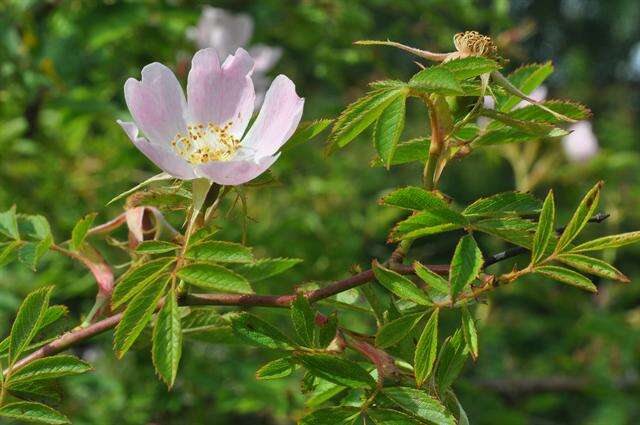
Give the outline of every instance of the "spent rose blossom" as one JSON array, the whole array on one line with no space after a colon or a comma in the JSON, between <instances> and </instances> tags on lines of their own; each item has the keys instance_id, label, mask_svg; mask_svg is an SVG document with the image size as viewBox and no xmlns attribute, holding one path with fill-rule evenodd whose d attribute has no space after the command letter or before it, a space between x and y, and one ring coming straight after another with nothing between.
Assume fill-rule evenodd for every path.
<instances>
[{"instance_id":1,"label":"spent rose blossom","mask_svg":"<svg viewBox=\"0 0 640 425\"><path fill-rule=\"evenodd\" d=\"M303 112L304 100L296 94L294 83L284 75L277 75L266 94L264 104L250 129L245 132L254 109L255 94L252 76L254 61L246 51L240 48L221 64L215 48L199 50L194 56L188 77L186 98L178 80L169 68L159 63L152 63L142 68L142 80L128 78L124 87L126 103L135 122L118 122L138 149L167 174L185 180L204 178L222 185L239 185L253 179L268 169L278 158L280 148L293 134L299 123ZM139 136L141 130L145 137Z\"/></svg>"},{"instance_id":2,"label":"spent rose blossom","mask_svg":"<svg viewBox=\"0 0 640 425\"><path fill-rule=\"evenodd\" d=\"M216 48L221 57L225 57L241 47L247 46L253 34L253 20L248 14L232 14L226 10L209 6L205 6L196 27L192 27L187 30L187 37L196 43L199 49L210 47ZM273 68L282 55L282 48L259 44L248 48L249 53L255 61L253 79L256 95L256 108L262 103L270 79L266 76L267 72Z\"/></svg>"},{"instance_id":3,"label":"spent rose blossom","mask_svg":"<svg viewBox=\"0 0 640 425\"><path fill-rule=\"evenodd\" d=\"M598 153L599 149L598 141L593 131L591 122L586 121L582 121L575 124L570 127L571 133L566 136L562 139L562 147L568 159L573 162L581 162L589 159Z\"/></svg>"}]
</instances>

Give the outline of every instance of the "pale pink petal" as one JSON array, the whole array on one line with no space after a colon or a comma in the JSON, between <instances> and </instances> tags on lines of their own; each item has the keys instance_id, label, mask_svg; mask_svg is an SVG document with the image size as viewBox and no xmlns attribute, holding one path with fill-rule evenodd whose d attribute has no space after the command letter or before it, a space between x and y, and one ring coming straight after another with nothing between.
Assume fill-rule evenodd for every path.
<instances>
[{"instance_id":1,"label":"pale pink petal","mask_svg":"<svg viewBox=\"0 0 640 425\"><path fill-rule=\"evenodd\" d=\"M268 169L278 158L279 154L277 155L264 157L257 161L247 160L237 160L213 162L203 164L198 166L198 170L201 175L221 185L239 185L254 179Z\"/></svg>"},{"instance_id":2,"label":"pale pink petal","mask_svg":"<svg viewBox=\"0 0 640 425\"><path fill-rule=\"evenodd\" d=\"M138 128L134 123L118 120L118 124L122 127L136 147L155 164L161 169L169 174L181 179L186 180L192 179L196 177L192 166L169 148L159 145L150 143L145 137L138 137Z\"/></svg>"},{"instance_id":3,"label":"pale pink petal","mask_svg":"<svg viewBox=\"0 0 640 425\"><path fill-rule=\"evenodd\" d=\"M532 99L537 102L541 102L545 100L548 94L548 90L546 86L543 85L536 88L529 96ZM531 102L526 100L522 100L512 109L516 110L531 105Z\"/></svg>"},{"instance_id":4,"label":"pale pink petal","mask_svg":"<svg viewBox=\"0 0 640 425\"><path fill-rule=\"evenodd\" d=\"M266 72L272 68L278 62L281 57L283 52L282 48L263 45L257 45L249 48L249 53L255 62L255 72Z\"/></svg>"},{"instance_id":5,"label":"pale pink petal","mask_svg":"<svg viewBox=\"0 0 640 425\"><path fill-rule=\"evenodd\" d=\"M255 98L254 90L250 75L253 68L253 60L245 50L239 48L234 55L227 57L221 68L215 48L208 48L199 51L193 56L192 67L189 73L187 87L189 114L192 122L204 124L213 123L221 126L231 122L230 132L237 138L241 138L252 115Z\"/></svg>"},{"instance_id":6,"label":"pale pink petal","mask_svg":"<svg viewBox=\"0 0 640 425\"><path fill-rule=\"evenodd\" d=\"M196 27L188 30L188 36L196 42L199 48L214 47L224 57L239 47L247 44L253 32L253 22L250 16L243 14L239 14L235 15L223 9L207 6L206 5Z\"/></svg>"},{"instance_id":7,"label":"pale pink petal","mask_svg":"<svg viewBox=\"0 0 640 425\"><path fill-rule=\"evenodd\" d=\"M597 138L593 131L591 122L586 121L582 121L574 124L570 127L571 133L566 136L562 139L562 146L567 157L570 161L577 162L585 161L597 154L599 150L599 146Z\"/></svg>"},{"instance_id":8,"label":"pale pink petal","mask_svg":"<svg viewBox=\"0 0 640 425\"><path fill-rule=\"evenodd\" d=\"M243 147L253 151L256 158L273 155L293 134L301 119L305 100L296 94L294 83L284 75L280 75L275 78L266 94L264 103L256 120L242 142Z\"/></svg>"},{"instance_id":9,"label":"pale pink petal","mask_svg":"<svg viewBox=\"0 0 640 425\"><path fill-rule=\"evenodd\" d=\"M137 125L151 142L160 145L168 145L177 133L185 134L186 128L185 116L186 110L186 101L180 84L171 70L160 63L152 63L143 68L141 81L131 78L126 81L124 89L126 103Z\"/></svg>"}]
</instances>

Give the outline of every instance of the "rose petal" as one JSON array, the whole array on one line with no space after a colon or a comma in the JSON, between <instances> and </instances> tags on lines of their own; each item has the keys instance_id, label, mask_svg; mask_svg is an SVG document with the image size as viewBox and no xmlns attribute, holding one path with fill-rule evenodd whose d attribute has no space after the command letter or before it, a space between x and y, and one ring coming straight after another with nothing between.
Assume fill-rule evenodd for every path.
<instances>
[{"instance_id":1,"label":"rose petal","mask_svg":"<svg viewBox=\"0 0 640 425\"><path fill-rule=\"evenodd\" d=\"M138 137L138 128L134 123L117 120L118 124L122 127L136 147L155 164L162 170L175 177L185 180L192 179L196 177L192 166L173 151L163 146L150 143L145 137Z\"/></svg>"},{"instance_id":2,"label":"rose petal","mask_svg":"<svg viewBox=\"0 0 640 425\"><path fill-rule=\"evenodd\" d=\"M171 70L160 63L152 63L143 68L141 81L130 78L125 82L124 90L126 103L137 125L151 142L160 145L168 144L179 132L184 134L186 130L185 114L186 108L186 101L180 84Z\"/></svg>"},{"instance_id":3,"label":"rose petal","mask_svg":"<svg viewBox=\"0 0 640 425\"><path fill-rule=\"evenodd\" d=\"M585 161L597 154L599 150L599 146L597 138L593 131L591 122L586 121L582 121L574 124L570 127L571 133L566 136L562 139L562 146L567 157L571 161L578 162Z\"/></svg>"},{"instance_id":4,"label":"rose petal","mask_svg":"<svg viewBox=\"0 0 640 425\"><path fill-rule=\"evenodd\" d=\"M281 57L283 52L282 48L263 45L255 45L249 49L249 53L254 60L255 64L254 68L255 72L265 72L271 69L278 62Z\"/></svg>"},{"instance_id":5,"label":"rose petal","mask_svg":"<svg viewBox=\"0 0 640 425\"><path fill-rule=\"evenodd\" d=\"M190 35L197 43L199 48L214 47L224 57L239 47L247 44L253 33L253 22L250 16L243 14L239 14L235 15L223 9L205 6L196 28L192 30Z\"/></svg>"},{"instance_id":6,"label":"rose petal","mask_svg":"<svg viewBox=\"0 0 640 425\"><path fill-rule=\"evenodd\" d=\"M198 51L193 57L191 72L189 72L187 89L189 114L192 121L205 125L211 122L221 126L231 121L230 131L236 138L241 138L253 112L255 97L253 85L250 76L253 66L253 60L245 50L239 48L234 55L228 57L221 68L215 49L209 48Z\"/></svg>"},{"instance_id":7,"label":"rose petal","mask_svg":"<svg viewBox=\"0 0 640 425\"><path fill-rule=\"evenodd\" d=\"M279 154L277 155L264 157L256 162L251 160L242 160L218 161L200 165L197 167L200 174L220 185L239 185L247 182L257 177L269 168L278 158Z\"/></svg>"},{"instance_id":8,"label":"rose petal","mask_svg":"<svg viewBox=\"0 0 640 425\"><path fill-rule=\"evenodd\" d=\"M293 134L301 119L305 100L296 94L295 85L290 79L283 75L279 75L275 78L266 94L264 103L256 120L242 142L243 146L254 151L255 158L273 155Z\"/></svg>"}]
</instances>

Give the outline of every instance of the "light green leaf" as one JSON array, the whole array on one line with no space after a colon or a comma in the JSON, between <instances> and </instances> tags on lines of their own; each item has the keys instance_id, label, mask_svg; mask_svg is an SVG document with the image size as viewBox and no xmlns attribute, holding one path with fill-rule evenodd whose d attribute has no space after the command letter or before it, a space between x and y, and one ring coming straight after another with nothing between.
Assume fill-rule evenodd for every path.
<instances>
[{"instance_id":1,"label":"light green leaf","mask_svg":"<svg viewBox=\"0 0 640 425\"><path fill-rule=\"evenodd\" d=\"M16 207L14 204L11 208L4 212L0 212L0 233L4 234L10 238L15 240L19 240L20 238L16 213Z\"/></svg>"},{"instance_id":2,"label":"light green leaf","mask_svg":"<svg viewBox=\"0 0 640 425\"><path fill-rule=\"evenodd\" d=\"M124 274L117 282L111 300L112 308L117 309L136 295L148 285L159 278L162 274L166 273L168 268L176 260L173 258L161 258L153 260L131 269Z\"/></svg>"},{"instance_id":3,"label":"light green leaf","mask_svg":"<svg viewBox=\"0 0 640 425\"><path fill-rule=\"evenodd\" d=\"M67 417L55 410L43 404L34 402L13 402L0 407L0 417L31 422L55 425L64 424L69 424L70 422Z\"/></svg>"},{"instance_id":4,"label":"light green leaf","mask_svg":"<svg viewBox=\"0 0 640 425\"><path fill-rule=\"evenodd\" d=\"M578 121L586 120L590 118L591 112L588 108L581 104L575 102L560 100L543 101L544 106L559 114ZM545 122L556 124L560 124L564 123L558 116L542 109L536 105L531 104L524 107L519 108L509 113L510 116L519 120Z\"/></svg>"},{"instance_id":5,"label":"light green leaf","mask_svg":"<svg viewBox=\"0 0 640 425\"><path fill-rule=\"evenodd\" d=\"M455 96L464 94L463 90L453 73L445 68L436 66L423 69L413 76L409 82L409 85L412 90L424 93L435 93L445 95L451 95Z\"/></svg>"},{"instance_id":6,"label":"light green leaf","mask_svg":"<svg viewBox=\"0 0 640 425\"><path fill-rule=\"evenodd\" d=\"M467 235L460 239L457 245L451 262L450 279L451 302L454 303L458 295L475 280L483 265L483 256L472 235Z\"/></svg>"},{"instance_id":7,"label":"light green leaf","mask_svg":"<svg viewBox=\"0 0 640 425\"><path fill-rule=\"evenodd\" d=\"M369 408L366 412L368 417L372 420L373 424L378 425L421 425L423 422L416 418L396 410L376 408Z\"/></svg>"},{"instance_id":8,"label":"light green leaf","mask_svg":"<svg viewBox=\"0 0 640 425\"><path fill-rule=\"evenodd\" d=\"M540 86L553 71L553 66L551 62L547 62L542 64L531 64L519 68L507 76L510 83L526 95L530 95L536 88ZM516 96L508 94L504 96L498 96L498 110L504 112L508 112L519 103L522 99Z\"/></svg>"},{"instance_id":9,"label":"light green leaf","mask_svg":"<svg viewBox=\"0 0 640 425\"><path fill-rule=\"evenodd\" d=\"M463 336L469 352L475 361L478 357L479 353L478 336L475 322L466 305L461 308L462 312L462 324Z\"/></svg>"},{"instance_id":10,"label":"light green leaf","mask_svg":"<svg viewBox=\"0 0 640 425\"><path fill-rule=\"evenodd\" d=\"M172 179L175 178L168 173L162 172L146 180L132 188L118 195L107 203L107 206L114 202L121 199L154 182Z\"/></svg>"},{"instance_id":11,"label":"light green leaf","mask_svg":"<svg viewBox=\"0 0 640 425\"><path fill-rule=\"evenodd\" d=\"M424 316L424 313L416 313L412 314L406 314L381 326L376 335L376 346L382 348L386 348L394 345L402 340L411 332Z\"/></svg>"},{"instance_id":12,"label":"light green leaf","mask_svg":"<svg viewBox=\"0 0 640 425\"><path fill-rule=\"evenodd\" d=\"M422 387L431 374L437 356L438 334L438 325L439 309L435 309L431 315L427 323L422 332L415 349L414 358L414 369L417 388Z\"/></svg>"},{"instance_id":13,"label":"light green leaf","mask_svg":"<svg viewBox=\"0 0 640 425\"><path fill-rule=\"evenodd\" d=\"M597 292L596 286L585 276L572 270L557 266L539 266L534 269L535 272L555 280L592 292Z\"/></svg>"},{"instance_id":14,"label":"light green leaf","mask_svg":"<svg viewBox=\"0 0 640 425\"><path fill-rule=\"evenodd\" d=\"M390 103L377 120L374 129L373 136L374 146L380 157L388 169L390 167L396 148L404 128L405 123L406 101L406 96L399 96Z\"/></svg>"},{"instance_id":15,"label":"light green leaf","mask_svg":"<svg viewBox=\"0 0 640 425\"><path fill-rule=\"evenodd\" d=\"M291 362L289 358L281 358L274 360L267 363L261 367L256 372L256 379L261 380L273 380L282 378L291 375L295 369L295 367Z\"/></svg>"},{"instance_id":16,"label":"light green leaf","mask_svg":"<svg viewBox=\"0 0 640 425\"><path fill-rule=\"evenodd\" d=\"M22 242L17 240L8 243L1 248L0 253L0 267L1 267L9 263L15 259L17 254L18 250L22 244Z\"/></svg>"},{"instance_id":17,"label":"light green leaf","mask_svg":"<svg viewBox=\"0 0 640 425\"><path fill-rule=\"evenodd\" d=\"M386 107L392 103L396 98L406 96L408 89L404 87L400 88L388 89L381 89L373 91L348 106L341 114L334 124L326 153L330 153L338 147L344 147L375 121L377 120Z\"/></svg>"},{"instance_id":18,"label":"light green leaf","mask_svg":"<svg viewBox=\"0 0 640 425\"><path fill-rule=\"evenodd\" d=\"M538 133L536 134L527 132L517 129L506 127L486 132L472 142L471 146L475 148L486 146L495 146L508 144L525 142L542 138L558 138L563 137L569 134L566 130L559 128L552 128L547 132L543 134Z\"/></svg>"},{"instance_id":19,"label":"light green leaf","mask_svg":"<svg viewBox=\"0 0 640 425\"><path fill-rule=\"evenodd\" d=\"M571 249L570 252L583 252L608 249L616 248L630 244L640 242L640 231L635 231L626 233L602 237L594 240L583 243Z\"/></svg>"},{"instance_id":20,"label":"light green leaf","mask_svg":"<svg viewBox=\"0 0 640 425\"><path fill-rule=\"evenodd\" d=\"M50 297L53 287L48 286L37 290L30 293L23 301L18 311L16 318L13 323L9 339L9 366L13 365L23 351L29 344L38 331L47 311Z\"/></svg>"},{"instance_id":21,"label":"light green leaf","mask_svg":"<svg viewBox=\"0 0 640 425\"><path fill-rule=\"evenodd\" d=\"M38 264L41 259L50 249L53 243L52 235L50 234L43 239L37 242L27 242L23 244L19 251L19 258L21 262L29 267L36 272Z\"/></svg>"},{"instance_id":22,"label":"light green leaf","mask_svg":"<svg viewBox=\"0 0 640 425\"><path fill-rule=\"evenodd\" d=\"M171 288L166 296L164 305L158 314L152 337L152 360L156 371L170 389L173 385L176 378L182 352L182 330L175 288Z\"/></svg>"},{"instance_id":23,"label":"light green leaf","mask_svg":"<svg viewBox=\"0 0 640 425\"><path fill-rule=\"evenodd\" d=\"M417 276L427 284L431 288L441 294L450 295L449 282L441 276L437 274L432 271L427 267L416 261L414 264L414 270Z\"/></svg>"},{"instance_id":24,"label":"light green leaf","mask_svg":"<svg viewBox=\"0 0 640 425\"><path fill-rule=\"evenodd\" d=\"M297 335L302 341L304 346L309 347L314 347L315 323L315 314L311 307L307 298L302 295L298 295L291 306L290 317Z\"/></svg>"},{"instance_id":25,"label":"light green leaf","mask_svg":"<svg viewBox=\"0 0 640 425\"><path fill-rule=\"evenodd\" d=\"M517 217L507 217L503 218L494 218L482 220L472 224L473 229L495 236L517 245L529 248L531 247L536 227L536 224L531 221Z\"/></svg>"},{"instance_id":26,"label":"light green leaf","mask_svg":"<svg viewBox=\"0 0 640 425\"><path fill-rule=\"evenodd\" d=\"M360 409L348 406L339 406L337 407L328 407L319 409L312 412L301 418L298 424L301 425L352 425L360 415Z\"/></svg>"},{"instance_id":27,"label":"light green leaf","mask_svg":"<svg viewBox=\"0 0 640 425\"><path fill-rule=\"evenodd\" d=\"M419 161L423 162L427 160L430 144L430 138L418 138L398 143L390 164L391 165L401 165L415 161ZM382 159L379 157L372 162L371 166L387 166Z\"/></svg>"},{"instance_id":28,"label":"light green leaf","mask_svg":"<svg viewBox=\"0 0 640 425\"><path fill-rule=\"evenodd\" d=\"M497 62L491 59L479 56L469 56L469 57L453 59L438 66L445 69L453 74L456 80L463 80L477 77L483 74L486 74L499 69L499 66Z\"/></svg>"},{"instance_id":29,"label":"light green leaf","mask_svg":"<svg viewBox=\"0 0 640 425\"><path fill-rule=\"evenodd\" d=\"M331 124L333 120L329 119L319 119L319 120L304 122L299 125L297 130L282 148L281 151L287 151L311 140L327 128Z\"/></svg>"},{"instance_id":30,"label":"light green leaf","mask_svg":"<svg viewBox=\"0 0 640 425\"><path fill-rule=\"evenodd\" d=\"M555 223L555 205L553 191L550 190L544 202L533 241L531 256L531 264L536 264L542 259L553 236Z\"/></svg>"},{"instance_id":31,"label":"light green leaf","mask_svg":"<svg viewBox=\"0 0 640 425\"><path fill-rule=\"evenodd\" d=\"M48 380L71 375L77 375L92 370L91 366L87 363L71 355L57 355L53 356L37 359L14 372L10 376L8 384L10 389L15 384L27 382L31 381Z\"/></svg>"},{"instance_id":32,"label":"light green leaf","mask_svg":"<svg viewBox=\"0 0 640 425\"><path fill-rule=\"evenodd\" d=\"M141 242L136 248L136 252L142 254L158 254L170 252L177 250L180 246L171 242L163 241L150 240Z\"/></svg>"},{"instance_id":33,"label":"light green leaf","mask_svg":"<svg viewBox=\"0 0 640 425\"><path fill-rule=\"evenodd\" d=\"M237 293L244 294L253 293L253 290L247 280L239 274L219 265L207 264L192 264L180 269L176 275L190 284L203 288L223 292Z\"/></svg>"},{"instance_id":34,"label":"light green leaf","mask_svg":"<svg viewBox=\"0 0 640 425\"><path fill-rule=\"evenodd\" d=\"M221 241L211 241L192 245L186 252L185 257L191 260L206 262L244 263L248 263L253 261L253 257L251 248L236 243Z\"/></svg>"},{"instance_id":35,"label":"light green leaf","mask_svg":"<svg viewBox=\"0 0 640 425\"><path fill-rule=\"evenodd\" d=\"M453 216L460 216L453 211L445 201L433 193L421 188L413 186L410 186L398 189L383 197L380 201L381 204L415 211L430 210L447 210L452 212ZM458 217L459 221L464 218Z\"/></svg>"},{"instance_id":36,"label":"light green leaf","mask_svg":"<svg viewBox=\"0 0 640 425\"><path fill-rule=\"evenodd\" d=\"M127 306L124 312L122 319L115 329L114 336L114 350L118 358L122 358L130 348L151 319L160 299L162 296L169 280L168 278L162 277L152 282L139 291Z\"/></svg>"},{"instance_id":37,"label":"light green leaf","mask_svg":"<svg viewBox=\"0 0 640 425\"><path fill-rule=\"evenodd\" d=\"M530 194L521 192L504 192L485 198L479 199L467 207L461 214L468 216L494 217L498 216L531 214L540 210L540 201Z\"/></svg>"},{"instance_id":38,"label":"light green leaf","mask_svg":"<svg viewBox=\"0 0 640 425\"><path fill-rule=\"evenodd\" d=\"M602 260L584 255L571 253L566 253L555 256L555 259L582 272L626 283L630 282L630 279L613 266Z\"/></svg>"},{"instance_id":39,"label":"light green leaf","mask_svg":"<svg viewBox=\"0 0 640 425\"><path fill-rule=\"evenodd\" d=\"M456 419L446 409L441 402L431 396L425 391L417 389L405 387L391 387L382 389L382 393L386 396L400 408L417 417L437 425L456 425Z\"/></svg>"},{"instance_id":40,"label":"light green leaf","mask_svg":"<svg viewBox=\"0 0 640 425\"><path fill-rule=\"evenodd\" d=\"M443 394L453 383L463 368L467 358L468 352L467 346L464 341L461 330L457 330L453 336L446 339L439 354L435 377L440 394Z\"/></svg>"},{"instance_id":41,"label":"light green leaf","mask_svg":"<svg viewBox=\"0 0 640 425\"><path fill-rule=\"evenodd\" d=\"M40 215L28 215L28 220L31 225L33 232L32 236L39 240L43 240L48 238L52 238L50 225L48 221L44 216Z\"/></svg>"},{"instance_id":42,"label":"light green leaf","mask_svg":"<svg viewBox=\"0 0 640 425\"><path fill-rule=\"evenodd\" d=\"M403 299L406 299L421 305L431 305L432 303L428 296L410 280L399 274L380 265L376 262L374 262L373 268L375 276L379 283L383 285L386 289Z\"/></svg>"},{"instance_id":43,"label":"light green leaf","mask_svg":"<svg viewBox=\"0 0 640 425\"><path fill-rule=\"evenodd\" d=\"M271 258L267 259L262 259L250 264L245 264L236 269L237 271L250 281L255 282L263 280L280 274L288 270L303 261L302 259L290 258Z\"/></svg>"},{"instance_id":44,"label":"light green leaf","mask_svg":"<svg viewBox=\"0 0 640 425\"><path fill-rule=\"evenodd\" d=\"M96 213L92 213L87 215L78 221L74 227L72 231L72 235L70 243L70 249L76 251L80 249L86 237L89 230L93 224L94 220L97 215Z\"/></svg>"},{"instance_id":45,"label":"light green leaf","mask_svg":"<svg viewBox=\"0 0 640 425\"><path fill-rule=\"evenodd\" d=\"M290 340L277 328L256 316L246 312L235 315L231 319L232 327L235 335L252 344L272 349L285 349L290 348Z\"/></svg>"},{"instance_id":46,"label":"light green leaf","mask_svg":"<svg viewBox=\"0 0 640 425\"><path fill-rule=\"evenodd\" d=\"M586 225L594 213L598 206L600 190L604 182L600 181L587 193L580 203L559 239L555 249L555 253L562 253L568 245L574 240Z\"/></svg>"},{"instance_id":47,"label":"light green leaf","mask_svg":"<svg viewBox=\"0 0 640 425\"><path fill-rule=\"evenodd\" d=\"M368 372L357 363L345 359L334 355L317 353L296 353L294 356L295 360L307 369L312 375L334 383L352 388L371 388L375 387L375 382Z\"/></svg>"}]
</instances>

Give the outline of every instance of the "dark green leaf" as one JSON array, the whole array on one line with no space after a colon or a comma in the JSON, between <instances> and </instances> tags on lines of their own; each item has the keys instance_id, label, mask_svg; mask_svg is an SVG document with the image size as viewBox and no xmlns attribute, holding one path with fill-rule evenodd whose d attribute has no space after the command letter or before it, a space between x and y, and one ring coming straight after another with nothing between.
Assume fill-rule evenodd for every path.
<instances>
[{"instance_id":1,"label":"dark green leaf","mask_svg":"<svg viewBox=\"0 0 640 425\"><path fill-rule=\"evenodd\" d=\"M553 71L553 66L550 61L543 64L531 64L519 68L506 77L511 83L511 84L527 95L531 94L536 88L540 86ZM506 93L506 96L498 96L498 109L503 112L509 111L523 99Z\"/></svg>"},{"instance_id":2,"label":"dark green leaf","mask_svg":"<svg viewBox=\"0 0 640 425\"><path fill-rule=\"evenodd\" d=\"M371 388L375 387L375 382L368 372L356 363L334 355L317 353L296 353L295 360L307 369L312 375L334 383L352 388Z\"/></svg>"},{"instance_id":3,"label":"dark green leaf","mask_svg":"<svg viewBox=\"0 0 640 425\"><path fill-rule=\"evenodd\" d=\"M423 69L413 76L409 82L410 89L424 93L435 93L445 95L461 95L465 93L452 72L442 67L435 66Z\"/></svg>"},{"instance_id":4,"label":"dark green leaf","mask_svg":"<svg viewBox=\"0 0 640 425\"><path fill-rule=\"evenodd\" d=\"M375 408L375 409L369 408L367 412L368 417L372 420L373 424L378 425L419 425L424 423L416 418L396 410Z\"/></svg>"},{"instance_id":5,"label":"dark green leaf","mask_svg":"<svg viewBox=\"0 0 640 425\"><path fill-rule=\"evenodd\" d=\"M414 370L417 388L422 387L431 374L436 359L438 340L438 325L439 309L435 309L423 330L416 346L414 357Z\"/></svg>"},{"instance_id":6,"label":"dark green leaf","mask_svg":"<svg viewBox=\"0 0 640 425\"><path fill-rule=\"evenodd\" d=\"M478 336L475 322L466 305L461 308L462 312L462 326L463 334L465 342L470 353L474 360L478 358L479 353Z\"/></svg>"},{"instance_id":7,"label":"dark green leaf","mask_svg":"<svg viewBox=\"0 0 640 425\"><path fill-rule=\"evenodd\" d=\"M400 96L393 100L384 110L376 122L373 134L374 146L380 157L388 169L391 165L396 148L404 128L405 122L406 96Z\"/></svg>"},{"instance_id":8,"label":"dark green leaf","mask_svg":"<svg viewBox=\"0 0 640 425\"><path fill-rule=\"evenodd\" d=\"M176 275L190 284L203 288L223 292L237 293L244 294L253 293L253 290L247 280L242 276L222 266L209 264L192 264L180 269Z\"/></svg>"},{"instance_id":9,"label":"dark green leaf","mask_svg":"<svg viewBox=\"0 0 640 425\"><path fill-rule=\"evenodd\" d=\"M336 336L338 325L338 320L336 312L333 312L326 317L326 322L319 326L318 334L319 346L323 348L329 345L333 341Z\"/></svg>"},{"instance_id":10,"label":"dark green leaf","mask_svg":"<svg viewBox=\"0 0 640 425\"><path fill-rule=\"evenodd\" d=\"M392 387L383 389L382 393L386 396L400 408L417 417L437 425L456 425L455 419L438 400L428 395L426 391L412 388L402 387Z\"/></svg>"},{"instance_id":11,"label":"dark green leaf","mask_svg":"<svg viewBox=\"0 0 640 425\"><path fill-rule=\"evenodd\" d=\"M141 242L136 248L136 253L147 254L157 254L170 252L174 251L180 247L180 246L170 242L164 241L159 241L152 240Z\"/></svg>"},{"instance_id":12,"label":"dark green leaf","mask_svg":"<svg viewBox=\"0 0 640 425\"><path fill-rule=\"evenodd\" d=\"M301 425L350 425L354 423L360 414L360 409L355 407L343 406L337 407L329 407L316 410L308 414L301 419L298 424Z\"/></svg>"},{"instance_id":13,"label":"dark green leaf","mask_svg":"<svg viewBox=\"0 0 640 425\"><path fill-rule=\"evenodd\" d=\"M428 296L410 280L391 270L387 269L375 262L373 268L375 276L379 283L397 296L403 299L406 299L421 305L431 305L432 303Z\"/></svg>"},{"instance_id":14,"label":"dark green leaf","mask_svg":"<svg viewBox=\"0 0 640 425\"><path fill-rule=\"evenodd\" d=\"M252 344L272 349L285 349L290 347L290 340L280 330L256 316L249 313L241 313L231 318L232 327L235 335Z\"/></svg>"},{"instance_id":15,"label":"dark green leaf","mask_svg":"<svg viewBox=\"0 0 640 425\"><path fill-rule=\"evenodd\" d=\"M553 236L555 223L555 207L553 191L550 191L545 199L534 237L531 254L531 264L536 264L542 259Z\"/></svg>"},{"instance_id":16,"label":"dark green leaf","mask_svg":"<svg viewBox=\"0 0 640 425\"><path fill-rule=\"evenodd\" d=\"M443 394L453 383L463 368L467 358L468 352L467 346L463 339L462 333L459 329L453 336L446 339L439 354L435 377L440 394Z\"/></svg>"},{"instance_id":17,"label":"dark green leaf","mask_svg":"<svg viewBox=\"0 0 640 425\"><path fill-rule=\"evenodd\" d=\"M113 309L116 309L132 298L152 282L156 280L163 274L167 272L169 267L175 260L174 258L161 258L145 263L128 271L119 279L115 286L111 301Z\"/></svg>"},{"instance_id":18,"label":"dark green leaf","mask_svg":"<svg viewBox=\"0 0 640 425\"><path fill-rule=\"evenodd\" d=\"M412 186L400 188L383 197L380 201L381 204L391 206L417 211L428 210L438 210L442 209L451 211L447 203L439 197L433 193L421 188Z\"/></svg>"},{"instance_id":19,"label":"dark green leaf","mask_svg":"<svg viewBox=\"0 0 640 425\"><path fill-rule=\"evenodd\" d=\"M307 298L302 295L298 295L291 306L290 317L297 335L302 341L304 346L309 347L314 347L315 320L315 314L311 307Z\"/></svg>"},{"instance_id":20,"label":"dark green leaf","mask_svg":"<svg viewBox=\"0 0 640 425\"><path fill-rule=\"evenodd\" d=\"M268 259L262 259L250 264L244 264L236 270L250 281L255 282L263 280L280 274L284 272L303 261L302 259L288 258L272 258Z\"/></svg>"},{"instance_id":21,"label":"dark green leaf","mask_svg":"<svg viewBox=\"0 0 640 425\"><path fill-rule=\"evenodd\" d=\"M600 191L603 183L600 181L587 193L580 203L559 239L555 249L556 254L564 251L567 246L574 240L586 225L598 206Z\"/></svg>"},{"instance_id":22,"label":"dark green leaf","mask_svg":"<svg viewBox=\"0 0 640 425\"><path fill-rule=\"evenodd\" d=\"M89 364L73 356L67 355L56 355L54 356L37 359L14 372L10 376L8 384L10 388L15 384L33 381L46 380L53 379L65 376L81 374L86 372L92 369Z\"/></svg>"},{"instance_id":23,"label":"dark green leaf","mask_svg":"<svg viewBox=\"0 0 640 425\"><path fill-rule=\"evenodd\" d=\"M389 322L380 327L376 335L376 345L381 348L386 348L394 345L406 337L420 321L424 317L424 313L415 313L413 314L407 314Z\"/></svg>"},{"instance_id":24,"label":"dark green leaf","mask_svg":"<svg viewBox=\"0 0 640 425\"><path fill-rule=\"evenodd\" d=\"M23 301L18 311L16 318L13 323L9 339L9 366L13 365L23 351L29 344L38 331L47 311L50 297L53 287L45 287L30 293Z\"/></svg>"},{"instance_id":25,"label":"dark green leaf","mask_svg":"<svg viewBox=\"0 0 640 425\"><path fill-rule=\"evenodd\" d=\"M453 59L438 66L447 70L452 73L457 80L463 80L477 77L483 74L487 74L500 68L497 62L491 59L479 56L469 56L469 57Z\"/></svg>"},{"instance_id":26,"label":"dark green leaf","mask_svg":"<svg viewBox=\"0 0 640 425\"><path fill-rule=\"evenodd\" d=\"M449 295L450 293L449 284L447 280L432 271L427 267L416 261L414 264L414 270L417 276L427 284L431 288L432 288L439 293Z\"/></svg>"},{"instance_id":27,"label":"dark green leaf","mask_svg":"<svg viewBox=\"0 0 640 425\"><path fill-rule=\"evenodd\" d=\"M467 216L476 216L491 217L509 215L521 215L535 213L540 209L540 201L529 193L515 192L504 192L487 198L483 198L476 201L464 210L463 214Z\"/></svg>"},{"instance_id":28,"label":"dark green leaf","mask_svg":"<svg viewBox=\"0 0 640 425\"><path fill-rule=\"evenodd\" d=\"M31 422L55 425L64 424L69 424L70 422L66 417L57 411L43 404L34 402L13 402L0 407L0 417Z\"/></svg>"},{"instance_id":29,"label":"dark green leaf","mask_svg":"<svg viewBox=\"0 0 640 425\"><path fill-rule=\"evenodd\" d=\"M280 358L267 363L260 368L256 373L256 378L259 380L270 380L279 379L291 375L295 369L294 365L292 365L289 358Z\"/></svg>"}]
</instances>

